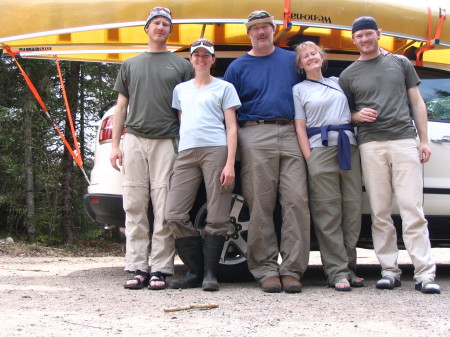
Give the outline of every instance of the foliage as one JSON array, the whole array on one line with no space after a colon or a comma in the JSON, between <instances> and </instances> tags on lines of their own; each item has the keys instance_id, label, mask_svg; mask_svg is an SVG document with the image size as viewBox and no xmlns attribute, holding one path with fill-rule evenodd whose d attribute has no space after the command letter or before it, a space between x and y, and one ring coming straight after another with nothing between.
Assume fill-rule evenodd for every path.
<instances>
[{"instance_id":1,"label":"foliage","mask_svg":"<svg viewBox=\"0 0 450 337\"><path fill-rule=\"evenodd\" d=\"M1 59L0 64L0 234L18 237L24 237L26 230L25 216L26 212L25 193L24 140L23 120L26 113L32 114L32 147L34 170L34 181L36 229L36 236L41 240L45 240L49 243L61 242L62 234L60 225L62 216L61 193L61 178L63 163L63 144L53 127L34 98L30 99L30 92L15 63L8 59ZM78 110L73 112L76 132L83 153L84 166L88 175L93 163L93 155L92 146L95 135L96 128L92 123L97 120L100 109L110 101L115 100L117 95L113 90L114 83L120 64L81 63L81 75L78 81ZM48 109L50 115L59 128L64 132L66 112L54 60L18 60L33 82ZM73 205L69 206L74 211L76 229L80 232L80 237L85 236L84 232L91 233L99 227L85 215L82 199L88 185L81 171L73 161L75 175L71 176L73 189ZM60 66L64 75L70 67L70 61L63 61Z\"/></svg>"},{"instance_id":2,"label":"foliage","mask_svg":"<svg viewBox=\"0 0 450 337\"><path fill-rule=\"evenodd\" d=\"M443 95L432 100L427 101L426 103L429 116L430 119L448 121L450 121L450 93L446 93L446 95Z\"/></svg>"}]
</instances>

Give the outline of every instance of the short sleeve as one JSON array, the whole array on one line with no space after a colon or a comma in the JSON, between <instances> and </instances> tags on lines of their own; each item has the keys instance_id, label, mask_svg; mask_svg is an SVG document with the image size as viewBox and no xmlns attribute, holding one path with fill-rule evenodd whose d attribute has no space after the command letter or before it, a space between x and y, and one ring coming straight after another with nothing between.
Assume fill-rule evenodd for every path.
<instances>
[{"instance_id":1,"label":"short sleeve","mask_svg":"<svg viewBox=\"0 0 450 337\"><path fill-rule=\"evenodd\" d=\"M241 107L241 103L236 90L233 85L229 83L224 81L226 85L225 87L223 100L222 109L225 110L231 108L238 109Z\"/></svg>"},{"instance_id":2,"label":"short sleeve","mask_svg":"<svg viewBox=\"0 0 450 337\"><path fill-rule=\"evenodd\" d=\"M176 109L177 110L181 110L181 106L179 98L179 85L177 85L174 89L173 93L172 102L172 108Z\"/></svg>"},{"instance_id":3,"label":"short sleeve","mask_svg":"<svg viewBox=\"0 0 450 337\"><path fill-rule=\"evenodd\" d=\"M306 120L306 115L301 97L300 90L300 85L295 85L292 90L293 90L293 96L295 112L295 119L298 120Z\"/></svg>"}]
</instances>

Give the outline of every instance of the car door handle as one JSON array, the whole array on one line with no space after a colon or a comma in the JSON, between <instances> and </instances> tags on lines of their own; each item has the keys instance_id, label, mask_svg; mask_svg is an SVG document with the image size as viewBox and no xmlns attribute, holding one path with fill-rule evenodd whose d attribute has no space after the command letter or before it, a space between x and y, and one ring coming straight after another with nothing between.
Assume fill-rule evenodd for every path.
<instances>
[{"instance_id":1,"label":"car door handle","mask_svg":"<svg viewBox=\"0 0 450 337\"><path fill-rule=\"evenodd\" d=\"M441 138L432 138L431 141L433 143L450 143L450 136L444 136Z\"/></svg>"}]
</instances>

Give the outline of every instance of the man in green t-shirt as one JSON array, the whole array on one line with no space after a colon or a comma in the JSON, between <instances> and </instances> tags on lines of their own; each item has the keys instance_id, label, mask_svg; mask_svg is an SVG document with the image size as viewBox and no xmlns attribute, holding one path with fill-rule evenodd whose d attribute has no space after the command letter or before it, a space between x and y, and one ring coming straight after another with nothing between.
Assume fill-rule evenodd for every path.
<instances>
[{"instance_id":1,"label":"man in green t-shirt","mask_svg":"<svg viewBox=\"0 0 450 337\"><path fill-rule=\"evenodd\" d=\"M426 107L418 88L420 81L409 60L402 56L390 54L381 55L378 43L381 35L375 20L370 17L360 17L354 21L352 28L352 38L360 53L360 58L351 65L341 74L339 83L347 95L353 112L351 121L357 125L357 138L360 150L365 186L369 197L372 214L372 233L374 249L382 268L382 278L375 284L378 289L392 289L401 285L400 279L401 273L397 263L398 253L396 230L391 219L393 196L395 194L402 218L403 240L415 268L414 277L416 283L415 288L425 293L440 293L440 287L434 283L436 266L431 257L431 249L427 224L423 210L423 164L429 160L431 152L428 142L427 129L427 114ZM419 141L415 138L418 133Z\"/></svg>"},{"instance_id":2,"label":"man in green t-shirt","mask_svg":"<svg viewBox=\"0 0 450 337\"><path fill-rule=\"evenodd\" d=\"M156 290L166 288L165 278L173 273L173 264L175 248L174 240L164 218L164 211L169 179L177 152L178 126L177 112L171 106L173 89L179 83L190 79L193 75L193 69L188 61L172 54L167 48L167 41L172 30L172 22L170 10L162 7L154 7L148 16L144 30L148 35L148 48L146 52L126 60L121 67L114 88L119 93L114 116L112 147L110 158L112 166L119 171L121 165L124 177L123 188L123 205L126 215L126 271L134 272L134 276L123 285L128 289L141 289L148 285L149 289ZM148 219L148 206L151 198L154 218L151 251L151 272L149 275L149 237L150 225ZM121 144L121 135L125 126L125 133Z\"/></svg>"}]
</instances>

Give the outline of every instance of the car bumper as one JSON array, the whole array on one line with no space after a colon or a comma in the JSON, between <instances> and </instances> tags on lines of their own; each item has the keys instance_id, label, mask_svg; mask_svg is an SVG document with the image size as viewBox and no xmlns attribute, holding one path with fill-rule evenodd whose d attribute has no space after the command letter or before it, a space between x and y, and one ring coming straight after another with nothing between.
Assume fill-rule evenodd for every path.
<instances>
[{"instance_id":1,"label":"car bumper","mask_svg":"<svg viewBox=\"0 0 450 337\"><path fill-rule=\"evenodd\" d=\"M83 201L85 210L90 217L97 222L103 224L113 226L111 225L121 226L125 226L125 213L123 209L123 204L122 195L104 194L85 194L83 197Z\"/></svg>"}]
</instances>

